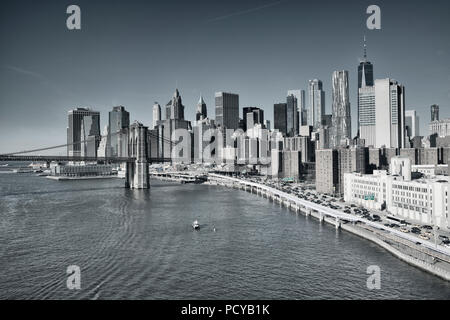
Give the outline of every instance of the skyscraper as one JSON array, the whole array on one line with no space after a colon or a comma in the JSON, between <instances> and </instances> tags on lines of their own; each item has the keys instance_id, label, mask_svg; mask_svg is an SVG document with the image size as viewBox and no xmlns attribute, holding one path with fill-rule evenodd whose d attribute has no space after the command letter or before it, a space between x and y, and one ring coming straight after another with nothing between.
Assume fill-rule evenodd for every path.
<instances>
[{"instance_id":1,"label":"skyscraper","mask_svg":"<svg viewBox=\"0 0 450 320\"><path fill-rule=\"evenodd\" d=\"M239 128L239 95L237 94L221 92L215 92L215 113L216 125L235 130Z\"/></svg>"},{"instance_id":2,"label":"skyscraper","mask_svg":"<svg viewBox=\"0 0 450 320\"><path fill-rule=\"evenodd\" d=\"M247 108L243 108L244 112L243 116L244 118L244 125L245 131L246 131L253 128L255 124L264 124L264 112L262 109L255 107L245 107Z\"/></svg>"},{"instance_id":3,"label":"skyscraper","mask_svg":"<svg viewBox=\"0 0 450 320\"><path fill-rule=\"evenodd\" d=\"M367 87L372 87L374 84L373 67L372 63L367 60L366 39L364 35L364 56L360 63L358 67L358 95L357 99L358 103L357 108L357 125L358 131L360 128L360 123L361 119L360 118L361 108L359 102L360 101L359 96L359 89Z\"/></svg>"},{"instance_id":4,"label":"skyscraper","mask_svg":"<svg viewBox=\"0 0 450 320\"><path fill-rule=\"evenodd\" d=\"M127 112L123 106L115 106L112 111L109 112L109 121L108 125L109 129L108 133L109 137L109 145L107 148L106 152L108 156L116 157L119 156L126 156L125 152L127 149L127 133L123 130L129 127L130 123L129 116L129 112Z\"/></svg>"},{"instance_id":5,"label":"skyscraper","mask_svg":"<svg viewBox=\"0 0 450 320\"><path fill-rule=\"evenodd\" d=\"M439 106L434 104L434 105L431 106L431 122L435 121L439 121Z\"/></svg>"},{"instance_id":6,"label":"skyscraper","mask_svg":"<svg viewBox=\"0 0 450 320\"><path fill-rule=\"evenodd\" d=\"M184 105L182 104L182 100L180 95L178 89L176 89L172 98L166 105L166 120L170 119L175 120L184 120Z\"/></svg>"},{"instance_id":7,"label":"skyscraper","mask_svg":"<svg viewBox=\"0 0 450 320\"><path fill-rule=\"evenodd\" d=\"M282 133L285 137L287 133L287 103L277 103L279 104L274 104L274 130L278 129L280 133Z\"/></svg>"},{"instance_id":8,"label":"skyscraper","mask_svg":"<svg viewBox=\"0 0 450 320\"><path fill-rule=\"evenodd\" d=\"M309 98L308 121L308 125L312 126L316 129L319 128L322 120L322 117L325 113L325 94L322 88L322 81L318 80L319 79L309 80Z\"/></svg>"},{"instance_id":9,"label":"skyscraper","mask_svg":"<svg viewBox=\"0 0 450 320\"><path fill-rule=\"evenodd\" d=\"M154 129L157 127L158 121L161 121L161 107L156 101L153 106L153 117L152 121L153 129Z\"/></svg>"},{"instance_id":10,"label":"skyscraper","mask_svg":"<svg viewBox=\"0 0 450 320\"><path fill-rule=\"evenodd\" d=\"M287 97L286 124L287 136L294 137L292 136L298 135L299 131L298 110L297 103L297 98L293 95L292 94Z\"/></svg>"},{"instance_id":11,"label":"skyscraper","mask_svg":"<svg viewBox=\"0 0 450 320\"><path fill-rule=\"evenodd\" d=\"M157 150L158 156L161 157L171 157L173 149L175 143L171 142L173 133L178 129L192 130L191 122L184 119L184 107L182 104L182 99L180 94L177 88L170 102L166 106L166 118L163 120L157 122L157 126L154 130L154 134L158 136L158 142L157 148L150 147L153 150Z\"/></svg>"},{"instance_id":12,"label":"skyscraper","mask_svg":"<svg viewBox=\"0 0 450 320\"><path fill-rule=\"evenodd\" d=\"M307 125L307 111L305 101L305 91L303 90L288 90L287 95L288 96L293 95L296 97L297 101L298 121L298 126Z\"/></svg>"},{"instance_id":13,"label":"skyscraper","mask_svg":"<svg viewBox=\"0 0 450 320\"><path fill-rule=\"evenodd\" d=\"M348 76L348 71L334 71L332 78L332 122L333 128L332 141L334 146L348 145L351 138L351 113L349 97Z\"/></svg>"},{"instance_id":14,"label":"skyscraper","mask_svg":"<svg viewBox=\"0 0 450 320\"><path fill-rule=\"evenodd\" d=\"M359 119L359 128L358 126L359 137L365 141L365 146L375 146L376 134L376 124L375 101L375 86L367 86L362 88L358 89L358 103L359 111L358 115Z\"/></svg>"},{"instance_id":15,"label":"skyscraper","mask_svg":"<svg viewBox=\"0 0 450 320\"><path fill-rule=\"evenodd\" d=\"M76 108L68 112L67 142L67 152L68 156L81 156L82 146L81 139L83 134L85 140L90 139L88 140L94 139L96 144L96 148L97 150L100 140L100 113L96 111L93 111L87 108ZM84 117L90 117L84 121Z\"/></svg>"},{"instance_id":16,"label":"skyscraper","mask_svg":"<svg viewBox=\"0 0 450 320\"><path fill-rule=\"evenodd\" d=\"M249 128L248 124L247 123L247 117L248 113L256 112L259 114L253 115L255 118L257 122L255 123L263 123L258 120L259 119L263 119L263 110L257 107L244 107L243 110L243 118L242 116L243 124L243 131L247 131Z\"/></svg>"},{"instance_id":17,"label":"skyscraper","mask_svg":"<svg viewBox=\"0 0 450 320\"><path fill-rule=\"evenodd\" d=\"M375 80L375 120L376 126L375 147L379 148L383 146L387 148L404 148L405 120L405 88L396 81L388 78L386 79L379 79Z\"/></svg>"},{"instance_id":18,"label":"skyscraper","mask_svg":"<svg viewBox=\"0 0 450 320\"><path fill-rule=\"evenodd\" d=\"M207 107L205 101L204 101L202 96L201 95L199 101L197 105L196 117L196 121L202 120L207 118Z\"/></svg>"},{"instance_id":19,"label":"skyscraper","mask_svg":"<svg viewBox=\"0 0 450 320\"><path fill-rule=\"evenodd\" d=\"M419 132L419 118L417 115L415 110L406 110L405 113L405 124L406 134L408 138L412 138L420 135Z\"/></svg>"}]
</instances>

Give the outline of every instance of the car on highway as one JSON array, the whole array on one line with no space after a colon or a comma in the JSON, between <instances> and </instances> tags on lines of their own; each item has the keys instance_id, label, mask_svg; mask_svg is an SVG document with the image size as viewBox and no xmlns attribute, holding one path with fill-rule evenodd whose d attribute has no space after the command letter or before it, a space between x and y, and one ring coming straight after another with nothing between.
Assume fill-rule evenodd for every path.
<instances>
[{"instance_id":1,"label":"car on highway","mask_svg":"<svg viewBox=\"0 0 450 320\"><path fill-rule=\"evenodd\" d=\"M419 237L424 240L430 240L430 238L428 236L421 234L420 233Z\"/></svg>"}]
</instances>

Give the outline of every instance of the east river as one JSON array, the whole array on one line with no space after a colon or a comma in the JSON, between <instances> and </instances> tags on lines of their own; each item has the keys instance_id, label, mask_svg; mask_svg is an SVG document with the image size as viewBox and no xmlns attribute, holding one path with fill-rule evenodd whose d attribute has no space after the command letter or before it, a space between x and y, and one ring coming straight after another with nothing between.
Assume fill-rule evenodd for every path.
<instances>
[{"instance_id":1,"label":"east river","mask_svg":"<svg viewBox=\"0 0 450 320\"><path fill-rule=\"evenodd\" d=\"M316 220L298 215L266 199L242 191L207 185L184 185L151 180L151 190L130 190L124 188L124 181L119 179L72 181L55 181L29 174L4 173L0 173L0 299L450 299L450 284L401 261L373 243L328 225L322 225ZM367 267L375 264L381 268L381 290L369 290L366 285ZM79 266L81 271L81 290L69 290L66 285L68 275L66 271L69 265ZM190 224L197 219L202 227L195 232Z\"/></svg>"}]
</instances>

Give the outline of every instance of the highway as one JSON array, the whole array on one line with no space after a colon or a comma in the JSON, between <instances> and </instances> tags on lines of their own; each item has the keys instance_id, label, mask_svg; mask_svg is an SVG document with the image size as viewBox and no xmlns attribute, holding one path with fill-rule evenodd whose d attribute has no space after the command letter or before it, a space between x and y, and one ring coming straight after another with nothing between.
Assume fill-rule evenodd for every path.
<instances>
[{"instance_id":1,"label":"highway","mask_svg":"<svg viewBox=\"0 0 450 320\"><path fill-rule=\"evenodd\" d=\"M360 222L377 229L383 230L404 239L415 243L420 242L422 246L450 257L450 248L447 248L441 245L437 245L430 241L420 239L413 235L405 233L390 227L385 226L384 224L375 222L337 210L333 209L305 200L271 187L261 184L244 180L231 177L214 174L208 174L210 176L221 179L227 180L246 185L246 186L255 187L278 196L286 199L306 208L311 209L331 217L352 222Z\"/></svg>"}]
</instances>

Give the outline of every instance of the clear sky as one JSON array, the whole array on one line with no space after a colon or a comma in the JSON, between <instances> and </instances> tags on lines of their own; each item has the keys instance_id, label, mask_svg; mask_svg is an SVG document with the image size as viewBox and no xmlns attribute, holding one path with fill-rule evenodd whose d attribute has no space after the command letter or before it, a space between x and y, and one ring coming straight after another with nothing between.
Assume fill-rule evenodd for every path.
<instances>
[{"instance_id":1,"label":"clear sky","mask_svg":"<svg viewBox=\"0 0 450 320\"><path fill-rule=\"evenodd\" d=\"M331 75L334 70L349 70L350 76L353 136L356 132L357 65L362 55L362 40L365 33L368 43L368 58L374 65L375 78L392 77L406 86L406 106L419 112L422 135L428 134L431 104L440 104L441 118L450 116L450 1L371 1L339 1L253 0L163 1L111 0L41 1L8 0L1 3L0 24L0 153L42 146L66 143L67 111L75 107L89 107L101 112L102 127L106 124L109 110L116 105L124 105L132 118L151 126L153 103L167 104L177 86L183 99L186 118L193 120L200 93L204 96L210 116L214 117L214 91L226 91L240 94L240 106L259 106L265 110L265 117L272 121L274 103L285 101L288 89L307 89L307 80L317 78L323 81L326 94L326 111L331 114ZM66 28L66 7L75 3L81 7L81 30L71 31ZM372 3L381 7L381 30L367 30L366 25L366 9Z\"/></svg>"}]
</instances>

